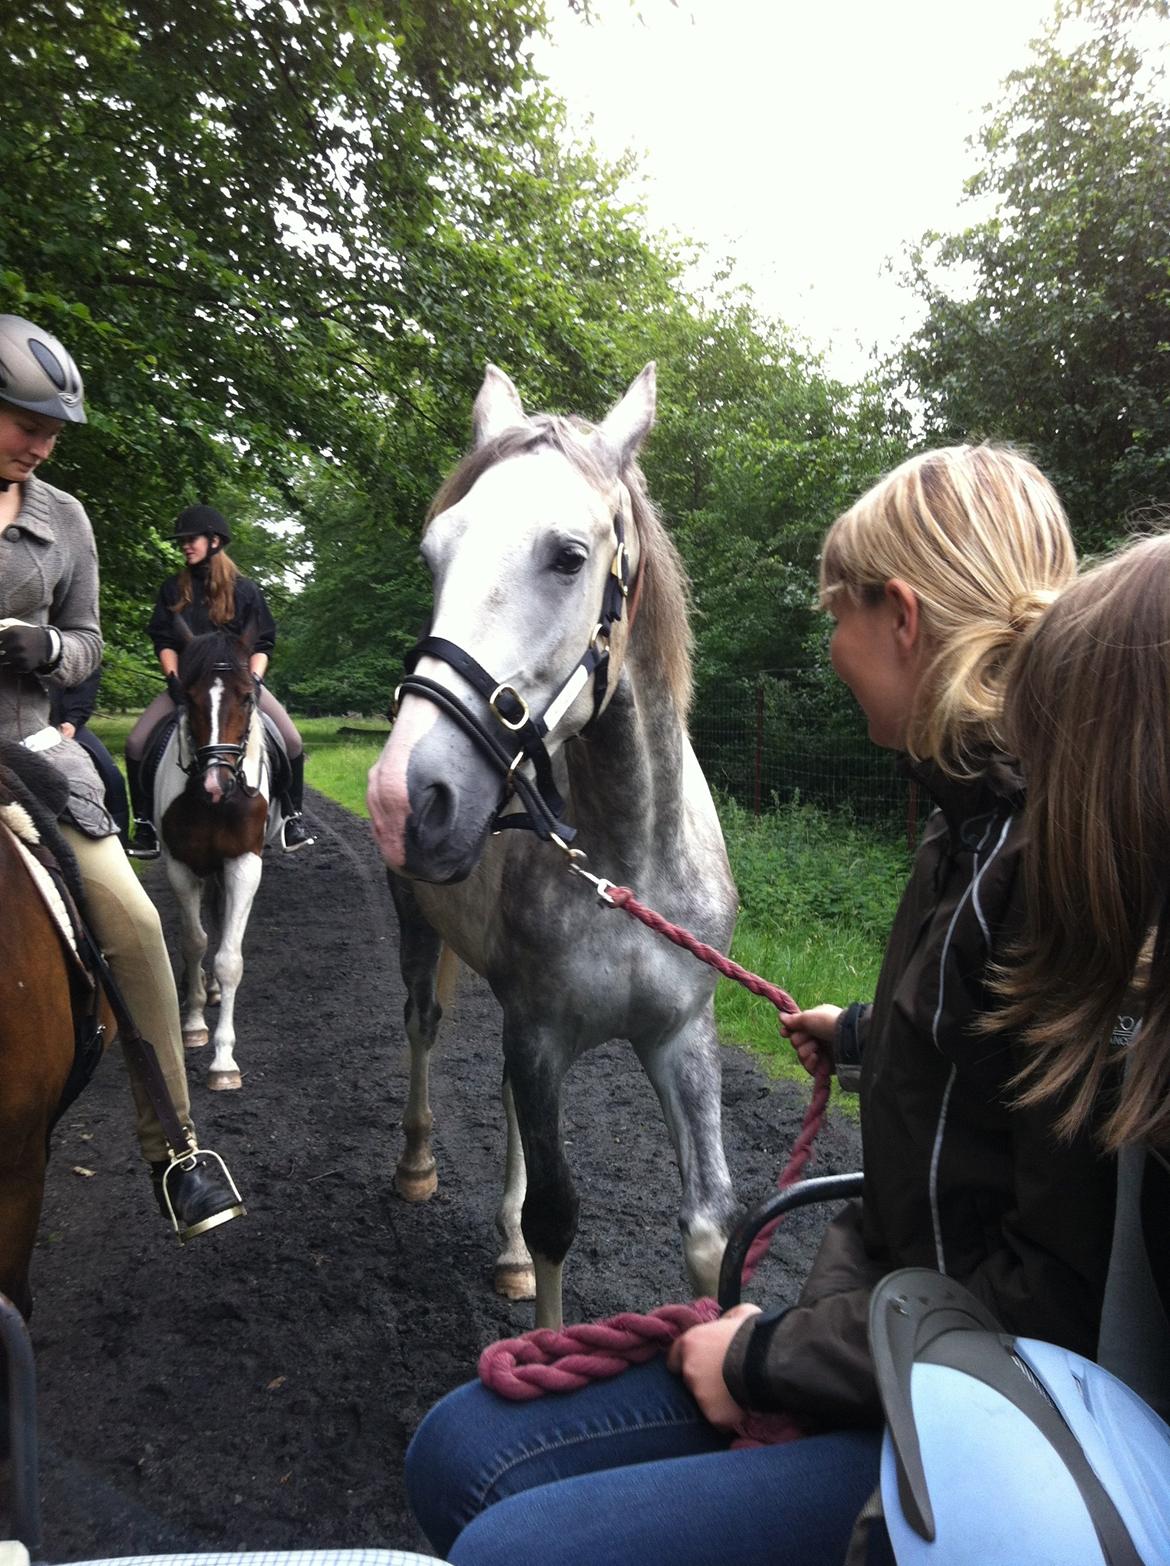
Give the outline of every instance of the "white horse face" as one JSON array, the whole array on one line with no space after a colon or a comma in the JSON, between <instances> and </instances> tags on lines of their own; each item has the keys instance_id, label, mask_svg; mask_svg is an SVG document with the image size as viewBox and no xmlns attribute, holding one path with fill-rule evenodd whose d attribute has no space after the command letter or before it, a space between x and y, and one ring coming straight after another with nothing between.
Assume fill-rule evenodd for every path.
<instances>
[{"instance_id":1,"label":"white horse face","mask_svg":"<svg viewBox=\"0 0 1170 1566\"><path fill-rule=\"evenodd\" d=\"M421 549L433 575L435 612L430 634L456 644L525 701L533 718L542 718L569 678L594 637L617 545L614 517L620 506L625 517L630 579L637 568L637 545L629 525L629 499L617 476L647 429L653 412L653 367L649 367L591 440L599 483L553 447L538 447L489 466L461 499L432 520ZM384 751L370 773L368 801L376 838L386 863L397 872L437 883L460 880L471 872L482 853L505 787L501 772L453 720L423 696L406 694ZM481 442L508 427L526 422L510 380L490 369L476 406L476 430ZM488 727L507 740L485 698L444 661L424 657L415 671L452 691ZM593 716L592 678L561 714L544 742L551 756ZM609 679L612 689L626 630L625 619L615 632Z\"/></svg>"}]
</instances>

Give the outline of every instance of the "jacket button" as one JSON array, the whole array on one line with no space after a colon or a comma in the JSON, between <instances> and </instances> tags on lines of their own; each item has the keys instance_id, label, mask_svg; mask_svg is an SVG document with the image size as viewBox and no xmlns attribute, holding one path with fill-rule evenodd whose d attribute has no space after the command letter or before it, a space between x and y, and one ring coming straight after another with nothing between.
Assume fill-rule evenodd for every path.
<instances>
[{"instance_id":1,"label":"jacket button","mask_svg":"<svg viewBox=\"0 0 1170 1566\"><path fill-rule=\"evenodd\" d=\"M11 526L5 530L5 537L10 541L17 541L21 535L21 530L16 526Z\"/></svg>"}]
</instances>

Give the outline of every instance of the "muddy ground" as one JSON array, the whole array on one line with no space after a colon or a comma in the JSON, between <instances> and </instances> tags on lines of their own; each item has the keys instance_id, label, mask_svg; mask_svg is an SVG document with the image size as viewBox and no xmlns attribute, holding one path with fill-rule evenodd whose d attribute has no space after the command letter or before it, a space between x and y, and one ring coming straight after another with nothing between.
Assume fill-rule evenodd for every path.
<instances>
[{"instance_id":1,"label":"muddy ground","mask_svg":"<svg viewBox=\"0 0 1170 1566\"><path fill-rule=\"evenodd\" d=\"M430 1203L412 1207L391 1194L407 1065L393 913L366 824L317 795L308 809L319 843L296 857L269 854L246 945L246 970L237 1010L242 1092L209 1094L199 1054L188 1059L200 1138L226 1156L247 1199L250 1215L180 1249L162 1225L134 1142L129 1092L116 1051L59 1127L33 1275L46 1556L51 1562L159 1551L370 1545L424 1548L401 1488L403 1447L429 1404L471 1374L483 1345L531 1326L531 1306L507 1304L489 1290L502 1144L497 1005L479 980L464 980L433 1070L440 1191ZM566 1320L585 1320L689 1297L676 1231L676 1172L657 1104L630 1051L614 1044L581 1062L569 1080L565 1135L582 1198L581 1232L567 1271ZM797 1130L803 1103L797 1088L769 1081L743 1052L725 1050L724 1109L728 1155L741 1197L753 1202L771 1187ZM789 1295L814 1249L822 1218L797 1214L756 1282L755 1297ZM812 1173L856 1167L856 1128L835 1120L822 1135ZM174 948L175 918L159 866L147 874Z\"/></svg>"}]
</instances>

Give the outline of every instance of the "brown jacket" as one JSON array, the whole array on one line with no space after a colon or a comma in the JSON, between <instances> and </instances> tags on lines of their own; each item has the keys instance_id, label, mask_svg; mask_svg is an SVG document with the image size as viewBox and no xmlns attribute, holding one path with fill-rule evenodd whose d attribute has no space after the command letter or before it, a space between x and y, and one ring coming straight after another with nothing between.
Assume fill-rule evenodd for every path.
<instances>
[{"instance_id":1,"label":"brown jacket","mask_svg":"<svg viewBox=\"0 0 1170 1566\"><path fill-rule=\"evenodd\" d=\"M1015 1039L975 1032L972 1023L995 1003L987 987L989 963L1001 959L1020 923L1022 799L1015 776L999 761L974 783L958 784L927 768L918 774L940 805L929 822L890 935L873 1006L860 1020L861 1104L865 1194L832 1221L796 1307L745 1322L723 1364L726 1383L742 1407L787 1410L816 1428L882 1423L867 1345L868 1299L875 1282L896 1267L938 1268L970 1288L1009 1331L1054 1341L1084 1354L1094 1355L1111 1241L1115 1186L1115 1163L1096 1154L1088 1133L1064 1144L1051 1133L1052 1111L1009 1109L1011 1079L1024 1061Z\"/></svg>"}]
</instances>

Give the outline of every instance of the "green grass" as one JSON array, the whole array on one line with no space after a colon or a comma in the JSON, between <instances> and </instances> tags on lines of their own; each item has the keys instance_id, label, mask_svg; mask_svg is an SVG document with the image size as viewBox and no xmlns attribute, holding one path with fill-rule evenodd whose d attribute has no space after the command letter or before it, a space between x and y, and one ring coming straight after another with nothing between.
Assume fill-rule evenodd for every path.
<instances>
[{"instance_id":1,"label":"green grass","mask_svg":"<svg viewBox=\"0 0 1170 1566\"><path fill-rule=\"evenodd\" d=\"M742 904L731 955L742 966L787 990L802 1007L831 1002L842 1005L872 996L886 936L909 868L908 852L896 833L860 824L845 812L828 813L799 802L755 818L732 801L720 800L719 809ZM354 813L366 818L366 778L383 745L387 726L359 719L319 718L298 721L306 746L306 782ZM721 980L716 993L716 1015L721 1038L759 1053L772 1073L806 1083L808 1079L778 1030L774 1007L731 981ZM134 717L119 715L94 720L92 726L118 758ZM366 732L343 735L342 728Z\"/></svg>"}]
</instances>

